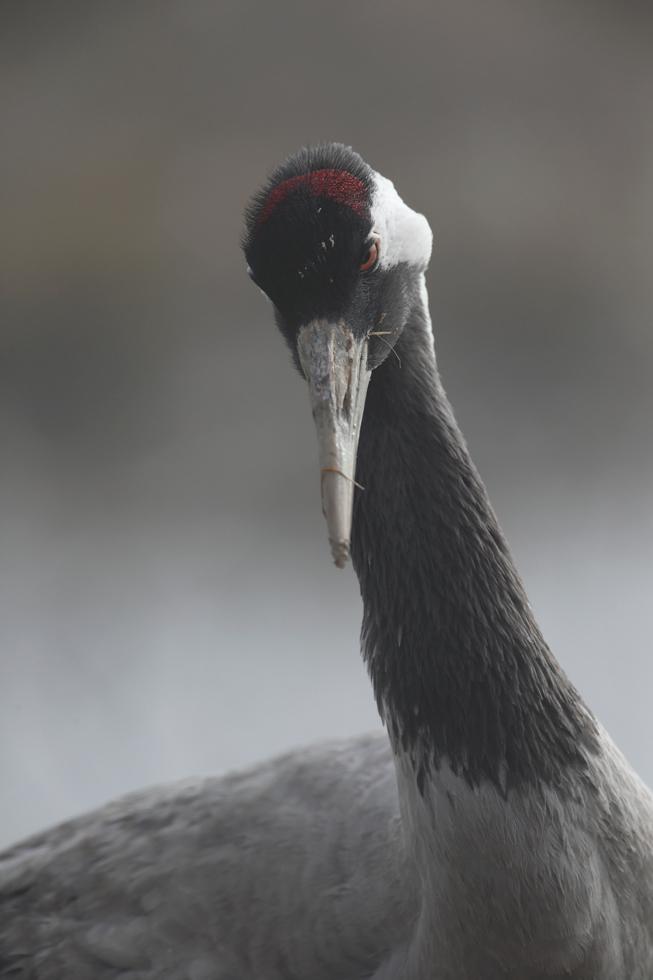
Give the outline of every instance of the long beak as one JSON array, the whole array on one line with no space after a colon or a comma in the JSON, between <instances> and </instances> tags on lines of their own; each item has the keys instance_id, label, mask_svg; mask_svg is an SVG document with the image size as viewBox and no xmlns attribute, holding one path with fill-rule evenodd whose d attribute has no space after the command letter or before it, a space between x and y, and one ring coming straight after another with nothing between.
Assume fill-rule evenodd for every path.
<instances>
[{"instance_id":1,"label":"long beak","mask_svg":"<svg viewBox=\"0 0 653 980\"><path fill-rule=\"evenodd\" d=\"M345 324L316 320L303 327L298 334L297 348L300 362L308 383L313 415L317 431L321 480L322 509L326 520L333 559L337 567L343 568L349 556L355 480L356 454L370 371L367 366L367 340L357 338Z\"/></svg>"}]
</instances>

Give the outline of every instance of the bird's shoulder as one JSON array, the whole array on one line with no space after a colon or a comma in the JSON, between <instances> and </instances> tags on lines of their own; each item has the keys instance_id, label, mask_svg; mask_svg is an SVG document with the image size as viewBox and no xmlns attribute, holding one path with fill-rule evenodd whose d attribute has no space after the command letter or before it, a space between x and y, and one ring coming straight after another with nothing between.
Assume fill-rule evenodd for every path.
<instances>
[{"instance_id":1,"label":"bird's shoulder","mask_svg":"<svg viewBox=\"0 0 653 980\"><path fill-rule=\"evenodd\" d=\"M130 795L23 842L0 856L0 977L68 978L113 976L116 970L123 977L243 977L245 968L270 976L303 975L320 945L332 950L323 956L324 976L329 977L329 960L353 956L374 961L388 921L397 921L396 906L401 900L398 806L391 755L386 738L381 733L317 746L290 753L246 771L216 778L190 780ZM332 942L337 929L342 949Z\"/></svg>"}]
</instances>

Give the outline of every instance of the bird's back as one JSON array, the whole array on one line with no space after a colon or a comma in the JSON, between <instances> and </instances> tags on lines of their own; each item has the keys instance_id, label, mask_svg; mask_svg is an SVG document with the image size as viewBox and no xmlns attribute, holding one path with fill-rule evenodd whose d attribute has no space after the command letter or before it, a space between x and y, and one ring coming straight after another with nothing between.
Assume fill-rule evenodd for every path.
<instances>
[{"instance_id":1,"label":"bird's back","mask_svg":"<svg viewBox=\"0 0 653 980\"><path fill-rule=\"evenodd\" d=\"M243 774L183 783L130 796L16 846L0 857L0 977L69 980L111 977L171 980L254 980L309 976L315 980L372 975L388 952L404 942L412 916L404 885L394 768L386 738L381 734L317 747L284 756Z\"/></svg>"}]
</instances>

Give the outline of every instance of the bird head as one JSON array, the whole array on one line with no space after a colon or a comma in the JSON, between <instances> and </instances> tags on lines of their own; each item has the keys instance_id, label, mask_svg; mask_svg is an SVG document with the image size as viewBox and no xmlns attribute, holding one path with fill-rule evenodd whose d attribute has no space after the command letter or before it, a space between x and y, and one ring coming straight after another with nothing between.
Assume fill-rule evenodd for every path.
<instances>
[{"instance_id":1,"label":"bird head","mask_svg":"<svg viewBox=\"0 0 653 980\"><path fill-rule=\"evenodd\" d=\"M374 171L357 153L338 143L301 150L276 169L247 207L244 249L250 276L273 303L277 325L290 347L297 368L307 380L318 439L321 476L322 501L334 562L343 568L349 553L357 447L370 375L392 353L419 293L421 278L430 258L432 236L427 220L404 204L389 180Z\"/></svg>"}]
</instances>

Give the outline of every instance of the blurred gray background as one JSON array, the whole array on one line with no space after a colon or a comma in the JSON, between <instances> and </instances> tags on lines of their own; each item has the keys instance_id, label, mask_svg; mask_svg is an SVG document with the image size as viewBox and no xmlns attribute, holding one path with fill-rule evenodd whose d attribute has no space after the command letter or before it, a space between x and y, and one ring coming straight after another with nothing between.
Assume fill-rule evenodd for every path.
<instances>
[{"instance_id":1,"label":"blurred gray background","mask_svg":"<svg viewBox=\"0 0 653 980\"><path fill-rule=\"evenodd\" d=\"M428 282L440 364L448 390L510 541L545 633L561 662L641 774L653 783L652 689L653 493L653 21L645 3L479 0L330 3L175 0L134 3L38 3L2 2L0 41L0 463L0 845L143 784L238 766L311 739L363 730L379 724L358 650L359 598L353 574L332 569L320 510L316 455L307 398L261 297L248 281L239 249L242 206L270 168L304 142L337 139L351 143L433 224L436 248Z\"/></svg>"}]
</instances>

